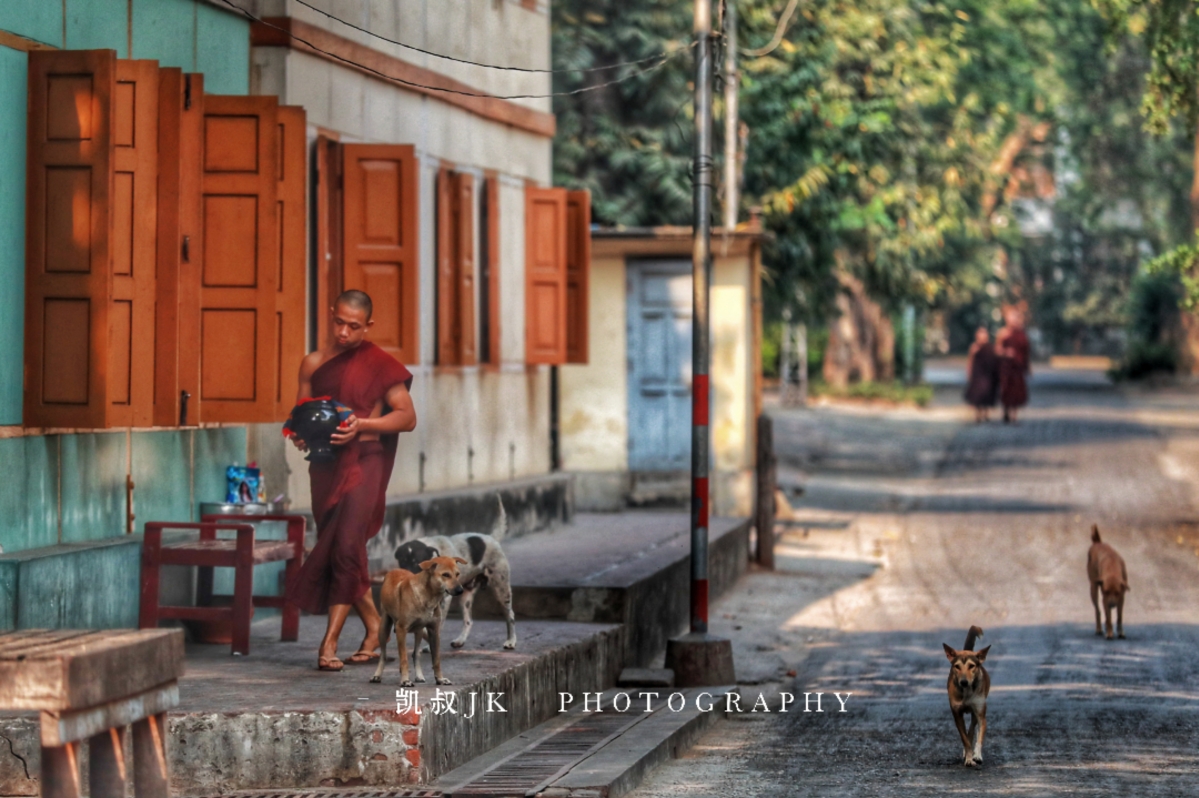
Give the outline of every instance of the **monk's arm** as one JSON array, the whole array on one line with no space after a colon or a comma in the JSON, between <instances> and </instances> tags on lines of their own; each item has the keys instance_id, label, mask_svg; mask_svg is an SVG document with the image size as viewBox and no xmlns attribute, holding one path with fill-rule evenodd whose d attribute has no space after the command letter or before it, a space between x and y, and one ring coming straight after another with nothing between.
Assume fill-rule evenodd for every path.
<instances>
[{"instance_id":1,"label":"monk's arm","mask_svg":"<svg viewBox=\"0 0 1199 798\"><path fill-rule=\"evenodd\" d=\"M333 442L337 444L351 439L359 433L392 434L414 430L417 422L414 406L407 387L401 383L389 389L385 397L385 404L389 411L377 418L362 418L352 417L349 428L345 433L340 433L333 436Z\"/></svg>"}]
</instances>

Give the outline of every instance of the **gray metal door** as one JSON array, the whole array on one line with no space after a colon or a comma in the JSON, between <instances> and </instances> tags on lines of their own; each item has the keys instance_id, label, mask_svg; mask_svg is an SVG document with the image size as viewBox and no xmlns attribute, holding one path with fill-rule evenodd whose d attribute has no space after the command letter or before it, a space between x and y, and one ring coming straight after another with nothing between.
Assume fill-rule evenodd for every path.
<instances>
[{"instance_id":1,"label":"gray metal door","mask_svg":"<svg viewBox=\"0 0 1199 798\"><path fill-rule=\"evenodd\" d=\"M633 471L678 471L688 469L690 461L690 413L692 322L692 283L690 262L678 260L629 260L627 295L629 392L629 468Z\"/></svg>"}]
</instances>

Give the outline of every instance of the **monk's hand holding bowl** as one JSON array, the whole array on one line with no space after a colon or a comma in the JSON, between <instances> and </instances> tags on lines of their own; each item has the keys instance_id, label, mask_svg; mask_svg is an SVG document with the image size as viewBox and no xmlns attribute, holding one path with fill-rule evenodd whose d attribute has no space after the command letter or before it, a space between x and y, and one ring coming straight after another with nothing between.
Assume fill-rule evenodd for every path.
<instances>
[{"instance_id":1,"label":"monk's hand holding bowl","mask_svg":"<svg viewBox=\"0 0 1199 798\"><path fill-rule=\"evenodd\" d=\"M293 444L299 451L303 452L308 450L307 444L298 436L293 435L289 438Z\"/></svg>"},{"instance_id":2,"label":"monk's hand holding bowl","mask_svg":"<svg viewBox=\"0 0 1199 798\"><path fill-rule=\"evenodd\" d=\"M331 443L336 446L344 445L355 439L360 431L359 426L359 419L354 415L350 415L338 428L337 432L333 433L330 439Z\"/></svg>"}]
</instances>

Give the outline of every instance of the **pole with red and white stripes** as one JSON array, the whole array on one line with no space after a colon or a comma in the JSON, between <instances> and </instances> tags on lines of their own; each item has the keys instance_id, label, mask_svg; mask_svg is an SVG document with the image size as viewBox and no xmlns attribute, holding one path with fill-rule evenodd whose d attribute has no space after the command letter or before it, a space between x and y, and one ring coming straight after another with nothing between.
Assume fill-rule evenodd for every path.
<instances>
[{"instance_id":1,"label":"pole with red and white stripes","mask_svg":"<svg viewBox=\"0 0 1199 798\"><path fill-rule=\"evenodd\" d=\"M713 160L712 155L712 73L711 0L695 0L696 65L695 96L695 149L693 175L693 261L692 424L691 460L692 482L691 511L691 593L690 598L691 632L705 634L708 630L708 573L710 384L709 379L709 293L712 265L710 246L711 230Z\"/></svg>"}]
</instances>

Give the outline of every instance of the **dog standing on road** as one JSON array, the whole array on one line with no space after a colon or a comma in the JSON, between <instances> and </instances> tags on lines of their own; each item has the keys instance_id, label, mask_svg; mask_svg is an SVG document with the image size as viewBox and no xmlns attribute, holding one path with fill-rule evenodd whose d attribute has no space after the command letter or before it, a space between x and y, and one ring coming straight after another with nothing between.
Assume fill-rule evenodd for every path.
<instances>
[{"instance_id":1,"label":"dog standing on road","mask_svg":"<svg viewBox=\"0 0 1199 798\"><path fill-rule=\"evenodd\" d=\"M436 685L448 685L452 682L443 676L441 668L439 631L439 611L446 596L462 595L458 565L467 563L464 559L438 556L420 563L420 571L415 574L402 569L394 569L387 574L380 593L381 616L380 639L380 658L371 682L380 683L387 658L388 638L394 625L396 633L401 672L401 687L411 687L406 641L408 632L414 632L414 654L416 682L425 682L419 655L422 640L426 631L429 638Z\"/></svg>"},{"instance_id":2,"label":"dog standing on road","mask_svg":"<svg viewBox=\"0 0 1199 798\"><path fill-rule=\"evenodd\" d=\"M1125 638L1122 625L1124 598L1129 589L1125 562L1112 546L1102 542L1097 524L1092 527L1092 544L1088 554L1087 569L1092 601L1095 609L1096 623L1096 635L1104 635L1104 629L1101 623L1099 599L1099 593L1102 592L1106 623L1106 639L1113 640L1113 631L1111 615L1113 607L1117 610L1117 620L1116 631L1119 638Z\"/></svg>"},{"instance_id":3,"label":"dog standing on road","mask_svg":"<svg viewBox=\"0 0 1199 798\"><path fill-rule=\"evenodd\" d=\"M497 539L493 536L477 533L464 533L451 536L435 536L418 538L404 543L395 550L395 556L400 568L416 572L423 561L442 555L459 558L464 564L461 569L463 626L461 633L451 644L454 649L464 647L473 626L472 607L475 594L485 583L506 614L507 636L503 649L515 649L517 641L511 591L509 562ZM500 499L498 533L501 537L507 532L507 519L503 504ZM439 630L448 612L452 597L447 596L439 613Z\"/></svg>"},{"instance_id":4,"label":"dog standing on road","mask_svg":"<svg viewBox=\"0 0 1199 798\"><path fill-rule=\"evenodd\" d=\"M973 649L976 638L983 636L983 630L977 626L970 626L963 650L956 650L943 643L946 655L951 663L951 670L948 681L948 696L955 724L960 734L964 749L964 766L971 767L983 763L982 747L986 729L986 702L990 686L990 677L983 665L990 645L975 653ZM971 724L968 732L963 718L966 713L971 713Z\"/></svg>"}]
</instances>

